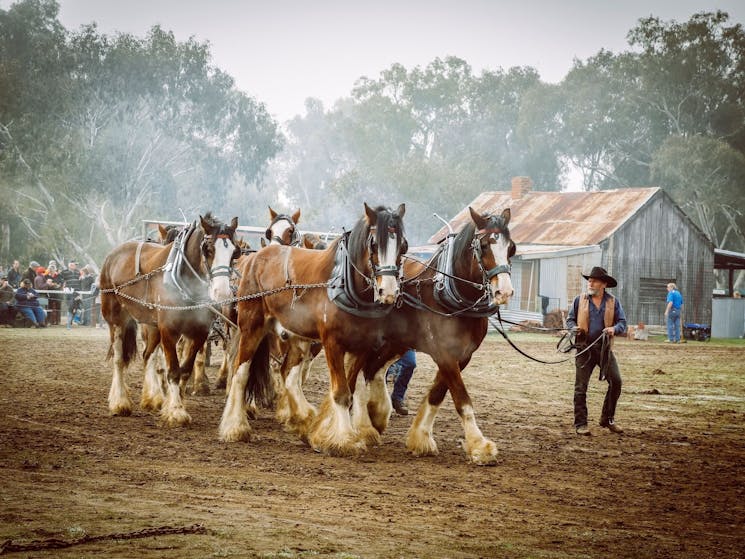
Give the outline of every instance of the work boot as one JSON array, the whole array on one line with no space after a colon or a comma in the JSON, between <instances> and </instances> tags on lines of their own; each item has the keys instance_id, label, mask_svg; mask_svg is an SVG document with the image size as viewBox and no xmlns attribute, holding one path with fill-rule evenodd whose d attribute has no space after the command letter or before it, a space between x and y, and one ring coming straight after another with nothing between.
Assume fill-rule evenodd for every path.
<instances>
[{"instance_id":1,"label":"work boot","mask_svg":"<svg viewBox=\"0 0 745 559\"><path fill-rule=\"evenodd\" d=\"M395 411L398 415L404 416L408 415L409 411L405 404L404 404L402 400L392 399L392 404Z\"/></svg>"},{"instance_id":2,"label":"work boot","mask_svg":"<svg viewBox=\"0 0 745 559\"><path fill-rule=\"evenodd\" d=\"M591 433L587 425L581 425L576 427L576 434L584 436L589 436L592 434Z\"/></svg>"},{"instance_id":3,"label":"work boot","mask_svg":"<svg viewBox=\"0 0 745 559\"><path fill-rule=\"evenodd\" d=\"M618 425L611 419L608 419L604 417L601 417L599 422L600 426L609 429L613 433L619 434L623 433L623 429Z\"/></svg>"}]
</instances>

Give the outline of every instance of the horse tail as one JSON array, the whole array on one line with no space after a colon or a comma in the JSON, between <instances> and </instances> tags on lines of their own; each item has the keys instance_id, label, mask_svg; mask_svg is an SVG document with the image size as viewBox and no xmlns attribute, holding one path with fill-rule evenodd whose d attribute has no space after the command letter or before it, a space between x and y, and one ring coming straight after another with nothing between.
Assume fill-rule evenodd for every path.
<instances>
[{"instance_id":1,"label":"horse tail","mask_svg":"<svg viewBox=\"0 0 745 559\"><path fill-rule=\"evenodd\" d=\"M246 387L246 400L255 402L264 407L270 407L275 399L275 390L271 375L270 360L271 354L270 350L272 340L270 335L265 335L261 341L254 354L249 366L248 380Z\"/></svg>"}]
</instances>

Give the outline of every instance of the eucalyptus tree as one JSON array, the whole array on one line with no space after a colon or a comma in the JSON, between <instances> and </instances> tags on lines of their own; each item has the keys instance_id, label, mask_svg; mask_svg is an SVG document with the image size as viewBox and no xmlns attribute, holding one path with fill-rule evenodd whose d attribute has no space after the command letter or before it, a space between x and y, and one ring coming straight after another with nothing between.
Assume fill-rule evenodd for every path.
<instances>
[{"instance_id":1,"label":"eucalyptus tree","mask_svg":"<svg viewBox=\"0 0 745 559\"><path fill-rule=\"evenodd\" d=\"M189 216L205 210L228 211L228 188L260 180L268 160L280 150L282 137L263 105L235 89L232 78L211 64L209 46L192 39L179 43L171 33L156 25L142 38L126 34L105 36L92 23L76 32L65 31L57 20L58 5L50 0L24 0L4 15L49 41L38 48L32 40L18 47L15 29L5 24L0 31L0 44L16 47L4 61L12 67L25 65L40 80L58 80L45 89L43 83L31 84L12 73L8 79L21 95L38 96L38 110L28 102L2 107L0 122L6 132L8 149L2 152L2 179L12 184L19 195L14 209L24 222L27 237L43 240L49 250L97 259L111 247L139 233L139 220L144 217L180 218L179 207ZM46 77L49 58L60 62Z\"/></svg>"}]
</instances>

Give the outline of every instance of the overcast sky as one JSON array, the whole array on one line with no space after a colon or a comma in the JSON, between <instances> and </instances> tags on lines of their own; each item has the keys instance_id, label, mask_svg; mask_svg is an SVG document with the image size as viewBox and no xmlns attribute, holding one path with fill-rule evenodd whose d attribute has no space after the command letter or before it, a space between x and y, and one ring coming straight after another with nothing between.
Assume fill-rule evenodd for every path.
<instances>
[{"instance_id":1,"label":"overcast sky","mask_svg":"<svg viewBox=\"0 0 745 559\"><path fill-rule=\"evenodd\" d=\"M568 71L574 58L585 60L603 48L616 52L627 49L626 35L641 17L654 15L664 20L686 21L696 12L722 9L731 15L730 22L745 23L745 1L726 0L711 2L691 0L526 0L519 1L479 0L260 0L60 0L60 20L69 30L94 21L105 34L120 31L142 36L156 23L173 32L180 41L194 36L200 41L210 41L214 64L234 77L238 88L265 103L270 113L282 122L304 112L304 100L308 97L320 98L328 108L337 99L348 95L360 75L374 78L396 61L408 67L425 66L436 57L457 56L467 61L478 75L482 70L526 66L536 67L544 81L559 82ZM0 5L7 9L11 2L7 0L0 0Z\"/></svg>"}]
</instances>

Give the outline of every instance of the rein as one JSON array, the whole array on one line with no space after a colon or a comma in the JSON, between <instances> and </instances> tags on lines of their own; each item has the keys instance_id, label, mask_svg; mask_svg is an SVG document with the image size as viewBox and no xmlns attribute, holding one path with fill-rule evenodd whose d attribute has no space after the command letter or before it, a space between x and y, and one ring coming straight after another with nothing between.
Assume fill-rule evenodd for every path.
<instances>
[{"instance_id":1,"label":"rein","mask_svg":"<svg viewBox=\"0 0 745 559\"><path fill-rule=\"evenodd\" d=\"M510 345L514 349L519 353L533 361L545 364L559 364L574 359L588 351L596 344L600 342L604 345L607 341L607 334L604 332L585 348L579 351L575 355L556 361L547 361L531 356L522 350L509 338L504 329L493 325L494 327ZM560 340L557 344L557 350L567 354L573 349L577 349L577 347L571 339L571 335L568 331ZM559 349L566 339L570 340L570 344L564 349ZM502 326L502 319L498 309L496 314L500 324Z\"/></svg>"}]
</instances>

